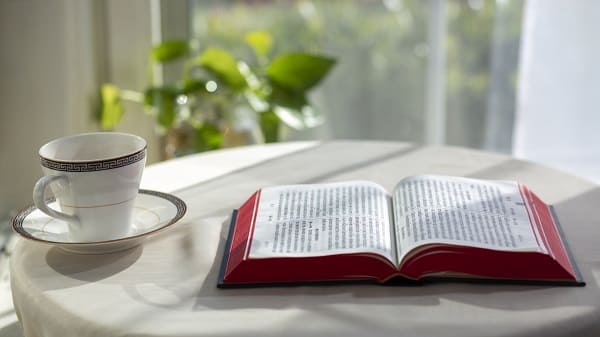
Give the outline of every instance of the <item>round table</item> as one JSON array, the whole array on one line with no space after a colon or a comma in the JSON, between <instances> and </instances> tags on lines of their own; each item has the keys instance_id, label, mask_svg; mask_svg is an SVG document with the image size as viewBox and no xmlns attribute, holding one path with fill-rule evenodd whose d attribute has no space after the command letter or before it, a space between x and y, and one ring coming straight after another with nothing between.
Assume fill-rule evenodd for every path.
<instances>
[{"instance_id":1,"label":"round table","mask_svg":"<svg viewBox=\"0 0 600 337\"><path fill-rule=\"evenodd\" d=\"M572 336L600 336L600 243L600 187L581 179L549 168L501 155L454 147L423 146L405 143L381 142L335 141L287 143L230 149L196 155L149 166L144 173L142 187L175 194L187 203L188 211L181 221L167 230L149 238L140 246L123 252L101 255L74 255L51 246L22 240L17 244L10 262L14 304L26 336L311 336ZM554 205L587 287L438 283L415 287L364 285L313 286L220 290L216 285L229 218L233 209L240 206L257 188L274 185L362 179L374 181L390 189L404 176L427 173L494 179L518 180L526 184L546 202Z\"/></svg>"}]
</instances>

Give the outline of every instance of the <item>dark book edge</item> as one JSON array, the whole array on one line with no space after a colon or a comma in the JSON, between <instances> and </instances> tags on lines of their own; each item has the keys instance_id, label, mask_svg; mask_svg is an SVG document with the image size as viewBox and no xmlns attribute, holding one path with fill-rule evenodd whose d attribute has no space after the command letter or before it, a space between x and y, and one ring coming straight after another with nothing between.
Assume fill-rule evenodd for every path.
<instances>
[{"instance_id":1,"label":"dark book edge","mask_svg":"<svg viewBox=\"0 0 600 337\"><path fill-rule=\"evenodd\" d=\"M242 283L232 283L222 284L218 285L218 288L223 289L248 288L271 288L275 287L279 288L284 287L296 287L305 286L309 287L318 286L329 286L352 285L369 285L378 284L375 280L369 279L341 279L339 280L315 281L307 281L273 282Z\"/></svg>"},{"instance_id":2,"label":"dark book edge","mask_svg":"<svg viewBox=\"0 0 600 337\"><path fill-rule=\"evenodd\" d=\"M222 289L274 288L314 287L351 285L364 286L402 287L417 287L438 284L446 284L450 283L482 285L497 285L558 286L562 287L573 286L583 286L584 284L580 282L554 281L550 280L534 280L512 279L465 278L457 277L426 277L419 280L408 279L397 275L384 283L379 283L373 279L346 279L322 281L278 282L242 283L236 283L220 284L218 287Z\"/></svg>"},{"instance_id":3,"label":"dark book edge","mask_svg":"<svg viewBox=\"0 0 600 337\"><path fill-rule=\"evenodd\" d=\"M396 286L407 287L424 286L443 283L444 284L452 283L467 284L492 285L527 285L571 287L574 286L584 286L586 283L578 282L542 280L504 279L445 277L425 277L419 280L408 279L400 276L396 276L384 283L379 283L373 279L346 279L322 281L278 282L242 283L237 283L219 284L218 287L222 289L251 288L268 288L275 287L279 288L286 287L290 288L304 286L308 287L321 286L335 286L348 285L371 286L398 287Z\"/></svg>"},{"instance_id":4,"label":"dark book edge","mask_svg":"<svg viewBox=\"0 0 600 337\"><path fill-rule=\"evenodd\" d=\"M586 284L579 281L548 280L518 279L506 279L484 278L453 277L452 277L426 277L422 279L423 284L436 283L450 283L473 284L513 285L528 285L551 286L569 287L576 286L583 286Z\"/></svg>"},{"instance_id":5,"label":"dark book edge","mask_svg":"<svg viewBox=\"0 0 600 337\"><path fill-rule=\"evenodd\" d=\"M551 205L548 205L555 223L562 242L565 248L567 256L570 262L573 267L576 274L576 280L574 285L585 286L585 282L583 278L579 268L573 255L569 244L567 240L558 216L556 212L555 207Z\"/></svg>"},{"instance_id":6,"label":"dark book edge","mask_svg":"<svg viewBox=\"0 0 600 337\"><path fill-rule=\"evenodd\" d=\"M228 234L224 248L223 256L219 273L217 284L217 288L226 288L230 286L224 283L224 278L228 260L230 254L229 254L232 242L233 235L238 212L238 210L234 210L232 213L231 218Z\"/></svg>"}]
</instances>

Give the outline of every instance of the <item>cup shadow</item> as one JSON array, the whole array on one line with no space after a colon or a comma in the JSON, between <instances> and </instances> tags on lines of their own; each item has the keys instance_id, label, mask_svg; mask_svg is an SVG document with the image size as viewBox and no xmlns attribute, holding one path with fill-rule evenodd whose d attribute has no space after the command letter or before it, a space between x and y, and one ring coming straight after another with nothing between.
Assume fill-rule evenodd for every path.
<instances>
[{"instance_id":1,"label":"cup shadow","mask_svg":"<svg viewBox=\"0 0 600 337\"><path fill-rule=\"evenodd\" d=\"M90 254L88 255L71 253L57 247L50 248L46 255L46 261L49 267L55 271L71 279L76 283L85 282L96 282L105 279L118 273L128 268L138 260L143 251L143 245L139 245L129 249L118 252L106 254ZM61 288L68 288L74 284L67 282L61 285L56 285L54 289Z\"/></svg>"}]
</instances>

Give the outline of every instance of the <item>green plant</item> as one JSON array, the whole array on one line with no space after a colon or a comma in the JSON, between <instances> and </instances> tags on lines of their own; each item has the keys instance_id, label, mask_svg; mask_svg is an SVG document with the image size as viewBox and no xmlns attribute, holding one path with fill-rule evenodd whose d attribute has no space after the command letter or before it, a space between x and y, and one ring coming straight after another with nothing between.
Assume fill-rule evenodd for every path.
<instances>
[{"instance_id":1,"label":"green plant","mask_svg":"<svg viewBox=\"0 0 600 337\"><path fill-rule=\"evenodd\" d=\"M279 141L282 123L294 129L310 128L320 123L319 115L314 111L307 97L308 92L312 89L328 74L335 62L333 58L320 55L299 52L274 54L271 35L263 31L252 31L244 36L243 42L251 51L244 60L219 47L208 47L201 50L195 49L191 41L175 40L166 41L152 48L149 59L150 78L155 64L168 64L180 62L182 75L178 81L159 86L151 84L142 92L121 89L109 83L103 85L100 92L101 104L98 117L102 129L111 130L118 124L125 111L123 101L128 100L143 104L148 112L155 116L159 132L166 136L171 130L184 128L191 137L187 142L189 149L179 153L196 152L219 148L223 145L227 124L235 118L235 110L241 108L253 114L266 142Z\"/></svg>"}]
</instances>

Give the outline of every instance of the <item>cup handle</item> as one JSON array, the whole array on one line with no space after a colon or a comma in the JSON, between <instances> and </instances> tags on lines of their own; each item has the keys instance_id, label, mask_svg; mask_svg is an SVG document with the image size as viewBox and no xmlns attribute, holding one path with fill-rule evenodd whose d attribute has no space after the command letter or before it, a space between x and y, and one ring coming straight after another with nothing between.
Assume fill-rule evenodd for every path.
<instances>
[{"instance_id":1,"label":"cup handle","mask_svg":"<svg viewBox=\"0 0 600 337\"><path fill-rule=\"evenodd\" d=\"M38 180L34 187L33 194L33 200L35 205L39 210L48 215L55 218L74 224L78 225L80 222L78 217L74 215L70 215L62 212L57 211L51 208L47 205L45 196L48 185L53 182L61 180L68 181L68 177L61 175L50 175L48 176L44 176Z\"/></svg>"}]
</instances>

